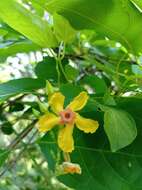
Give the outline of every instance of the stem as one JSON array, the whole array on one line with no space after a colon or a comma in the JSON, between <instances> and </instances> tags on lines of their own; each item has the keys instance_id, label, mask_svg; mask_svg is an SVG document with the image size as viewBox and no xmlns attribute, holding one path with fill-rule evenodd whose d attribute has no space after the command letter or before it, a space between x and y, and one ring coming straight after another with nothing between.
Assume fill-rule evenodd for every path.
<instances>
[{"instance_id":1,"label":"stem","mask_svg":"<svg viewBox=\"0 0 142 190\"><path fill-rule=\"evenodd\" d=\"M59 50L57 58L58 64L61 70L61 71L65 78L67 82L69 82L68 78L65 72L62 64L62 60L64 59L65 55L65 46L64 42L61 42L60 47L59 45Z\"/></svg>"},{"instance_id":2,"label":"stem","mask_svg":"<svg viewBox=\"0 0 142 190\"><path fill-rule=\"evenodd\" d=\"M56 58L56 69L58 77L58 86L60 86L60 80L61 76L60 73L58 60Z\"/></svg>"},{"instance_id":3,"label":"stem","mask_svg":"<svg viewBox=\"0 0 142 190\"><path fill-rule=\"evenodd\" d=\"M71 159L69 153L63 152L64 161L67 162L71 162Z\"/></svg>"},{"instance_id":4,"label":"stem","mask_svg":"<svg viewBox=\"0 0 142 190\"><path fill-rule=\"evenodd\" d=\"M33 121L29 126L20 133L18 137L16 137L8 147L9 152L10 151L16 147L22 139L26 137L33 128L33 126L36 122L37 121Z\"/></svg>"},{"instance_id":5,"label":"stem","mask_svg":"<svg viewBox=\"0 0 142 190\"><path fill-rule=\"evenodd\" d=\"M69 82L69 81L66 74L62 65L61 59L58 59L58 63L63 74L67 82Z\"/></svg>"}]
</instances>

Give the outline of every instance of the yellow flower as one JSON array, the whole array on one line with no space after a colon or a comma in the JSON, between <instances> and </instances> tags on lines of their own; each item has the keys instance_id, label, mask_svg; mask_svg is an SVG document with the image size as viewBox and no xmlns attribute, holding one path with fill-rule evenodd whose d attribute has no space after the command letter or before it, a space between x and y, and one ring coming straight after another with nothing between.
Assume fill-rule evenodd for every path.
<instances>
[{"instance_id":1,"label":"yellow flower","mask_svg":"<svg viewBox=\"0 0 142 190\"><path fill-rule=\"evenodd\" d=\"M80 116L77 112L78 111L82 109L86 104L88 100L88 96L86 92L84 91L83 91L76 97L71 102L64 110L64 103L65 97L62 93L58 92L54 93L51 97L49 101L49 104L51 108L54 113L48 113L40 117L40 118L38 122L38 128L40 132L46 132L50 130L57 125L64 125L62 126L64 127L59 130L58 139L58 146L65 152L71 152L74 150L74 146L73 131L75 124L78 129L79 129L85 132L86 133L94 133L97 129L99 125L97 121Z\"/></svg>"}]
</instances>

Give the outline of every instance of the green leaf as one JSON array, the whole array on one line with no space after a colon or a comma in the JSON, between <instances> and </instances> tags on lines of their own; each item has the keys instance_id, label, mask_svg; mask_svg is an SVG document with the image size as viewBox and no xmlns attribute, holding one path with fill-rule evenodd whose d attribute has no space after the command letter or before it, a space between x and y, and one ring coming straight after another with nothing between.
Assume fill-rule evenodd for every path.
<instances>
[{"instance_id":1,"label":"green leaf","mask_svg":"<svg viewBox=\"0 0 142 190\"><path fill-rule=\"evenodd\" d=\"M66 20L63 16L56 14L53 15L54 23L54 31L56 36L60 43L60 41L62 41L66 43L72 41L75 36L76 32L71 26L68 21L69 20Z\"/></svg>"},{"instance_id":2,"label":"green leaf","mask_svg":"<svg viewBox=\"0 0 142 190\"><path fill-rule=\"evenodd\" d=\"M130 51L134 52L141 51L142 45L142 39L141 35L139 35L141 32L142 24L141 19L142 21L142 15L136 7L130 1L120 0L113 0L109 1L103 0L88 0L90 1L82 0L70 0L66 1L62 0L52 0L43 5L47 10L51 12L53 14L56 12L61 15L68 19L72 26L76 29L93 29L101 35L120 42L126 46ZM133 20L133 23L129 22Z\"/></svg>"},{"instance_id":3,"label":"green leaf","mask_svg":"<svg viewBox=\"0 0 142 190\"><path fill-rule=\"evenodd\" d=\"M76 190L87 190L85 189L94 190L94 189L101 190L137 190L142 189L142 181L140 180L142 177L142 151L141 147L142 143L142 130L141 126L142 118L141 120L142 106L142 99L138 98L133 98L127 97L129 98L118 98L117 101L119 105L120 109L124 109L129 113L131 113L135 120L139 131L138 135L133 143L124 149L121 149L120 151L113 153L109 150L109 145L102 127L102 124L97 132L93 135L87 135L76 131L76 134L74 136L76 143L76 147L74 152L72 153L71 158L72 162L80 164L82 171L82 175L65 175L59 177L60 181L64 183L70 187Z\"/></svg>"},{"instance_id":4,"label":"green leaf","mask_svg":"<svg viewBox=\"0 0 142 190\"><path fill-rule=\"evenodd\" d=\"M9 151L0 149L0 167L3 165L9 154Z\"/></svg>"},{"instance_id":5,"label":"green leaf","mask_svg":"<svg viewBox=\"0 0 142 190\"><path fill-rule=\"evenodd\" d=\"M135 3L133 4L137 7L140 12L142 11L142 1L140 0L129 0L133 3Z\"/></svg>"},{"instance_id":6,"label":"green leaf","mask_svg":"<svg viewBox=\"0 0 142 190\"><path fill-rule=\"evenodd\" d=\"M57 42L55 37L47 21L43 20L42 18L35 14L30 11L23 6L15 0L7 0L3 1L0 1L0 16L3 20L6 23L17 31L24 35L31 40L42 47L52 47L57 45Z\"/></svg>"},{"instance_id":7,"label":"green leaf","mask_svg":"<svg viewBox=\"0 0 142 190\"><path fill-rule=\"evenodd\" d=\"M57 67L56 59L52 57L44 57L43 61L39 62L35 68L35 73L38 77L39 78L43 80L50 80L54 82L57 82L58 78ZM60 72L60 81L64 83L65 81L66 80L60 67L58 68ZM64 69L65 67L68 63L68 59L64 58L66 59L63 59L61 63L63 67Z\"/></svg>"},{"instance_id":8,"label":"green leaf","mask_svg":"<svg viewBox=\"0 0 142 190\"><path fill-rule=\"evenodd\" d=\"M5 30L1 28L0 29L0 38L2 35L2 37L6 35L8 32Z\"/></svg>"},{"instance_id":9,"label":"green leaf","mask_svg":"<svg viewBox=\"0 0 142 190\"><path fill-rule=\"evenodd\" d=\"M65 105L69 104L70 102L71 101L72 101L74 97L78 96L80 92L84 90L83 88L78 85L68 84L64 84L62 85L61 85L60 89L61 93L63 93L66 98L65 99Z\"/></svg>"},{"instance_id":10,"label":"green leaf","mask_svg":"<svg viewBox=\"0 0 142 190\"><path fill-rule=\"evenodd\" d=\"M78 77L79 73L79 71L73 67L69 65L66 65L65 67L65 71L67 76L69 80L74 80Z\"/></svg>"},{"instance_id":11,"label":"green leaf","mask_svg":"<svg viewBox=\"0 0 142 190\"><path fill-rule=\"evenodd\" d=\"M18 102L14 102L14 104L11 104L9 110L9 112L15 112L22 111L24 109L24 105L22 103Z\"/></svg>"},{"instance_id":12,"label":"green leaf","mask_svg":"<svg viewBox=\"0 0 142 190\"><path fill-rule=\"evenodd\" d=\"M114 61L115 60L117 64L117 60L120 60L122 56L124 58L128 56L127 53L126 49L122 46L118 46L118 44L114 41L108 40L108 39L106 40L95 40L93 44L95 47L94 52L95 50L97 55L98 54L105 57L110 58L109 62L110 61Z\"/></svg>"},{"instance_id":13,"label":"green leaf","mask_svg":"<svg viewBox=\"0 0 142 190\"><path fill-rule=\"evenodd\" d=\"M47 160L48 164L50 169L54 171L55 170L56 162L57 162L59 157L60 157L59 151L56 141L57 140L54 133L51 131L52 132L48 132L43 138L42 137L38 143L42 152Z\"/></svg>"},{"instance_id":14,"label":"green leaf","mask_svg":"<svg viewBox=\"0 0 142 190\"><path fill-rule=\"evenodd\" d=\"M44 57L44 60L38 63L35 69L35 72L38 77L38 78L46 80L52 79L51 80L57 81L58 75L56 69L56 60L54 58L50 57L46 57L45 59Z\"/></svg>"},{"instance_id":15,"label":"green leaf","mask_svg":"<svg viewBox=\"0 0 142 190\"><path fill-rule=\"evenodd\" d=\"M28 53L32 51L40 50L41 49L40 46L37 45L28 40L24 40L20 42L7 43L3 44L3 45L0 49L0 58L7 58L9 56L16 55L14 54L21 53Z\"/></svg>"},{"instance_id":16,"label":"green leaf","mask_svg":"<svg viewBox=\"0 0 142 190\"><path fill-rule=\"evenodd\" d=\"M11 97L12 96L14 96L21 93L28 93L33 92L33 91L44 87L45 86L45 82L42 81L38 79L27 78L23 78L21 79L17 79L9 81L5 83L0 84L0 101L6 100L7 99Z\"/></svg>"},{"instance_id":17,"label":"green leaf","mask_svg":"<svg viewBox=\"0 0 142 190\"><path fill-rule=\"evenodd\" d=\"M34 3L38 3L40 5L44 5L49 1L51 0L39 0L41 1L37 0L31 0L32 4L34 1Z\"/></svg>"},{"instance_id":18,"label":"green leaf","mask_svg":"<svg viewBox=\"0 0 142 190\"><path fill-rule=\"evenodd\" d=\"M6 135L12 135L10 134L14 133L14 131L11 123L7 122L6 124L2 124L1 129L2 132Z\"/></svg>"},{"instance_id":19,"label":"green leaf","mask_svg":"<svg viewBox=\"0 0 142 190\"><path fill-rule=\"evenodd\" d=\"M87 76L82 79L81 82L83 84L89 85L94 91L96 94L104 94L106 92L107 88L107 86L104 80L96 76L92 75L88 76Z\"/></svg>"},{"instance_id":20,"label":"green leaf","mask_svg":"<svg viewBox=\"0 0 142 190\"><path fill-rule=\"evenodd\" d=\"M104 104L110 106L116 106L116 103L114 97L113 99L113 95L112 97L109 91L107 91L104 95L103 100Z\"/></svg>"},{"instance_id":21,"label":"green leaf","mask_svg":"<svg viewBox=\"0 0 142 190\"><path fill-rule=\"evenodd\" d=\"M111 150L114 152L118 150L127 146L133 142L137 135L137 131L135 122L131 115L128 113L122 110L119 110L115 108L109 108L107 107L105 111L104 118L104 128L107 135L109 139L111 147Z\"/></svg>"}]
</instances>

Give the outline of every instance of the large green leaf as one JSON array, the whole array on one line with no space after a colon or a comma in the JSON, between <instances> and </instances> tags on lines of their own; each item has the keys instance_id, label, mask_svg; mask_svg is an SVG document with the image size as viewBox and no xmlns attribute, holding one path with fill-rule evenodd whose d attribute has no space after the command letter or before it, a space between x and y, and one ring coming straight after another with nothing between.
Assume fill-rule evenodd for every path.
<instances>
[{"instance_id":1,"label":"large green leaf","mask_svg":"<svg viewBox=\"0 0 142 190\"><path fill-rule=\"evenodd\" d=\"M141 51L142 45L142 36L140 35L142 31L142 16L138 9L135 6L131 1L126 0L112 0L108 1L104 0L70 0L66 1L62 0L51 0L44 4L41 5L48 9L52 13L56 12L62 15L68 19L74 28L79 29L89 28L90 29L95 29L98 33L108 37L111 39L114 39L121 42L133 52L137 51Z\"/></svg>"},{"instance_id":2,"label":"large green leaf","mask_svg":"<svg viewBox=\"0 0 142 190\"><path fill-rule=\"evenodd\" d=\"M0 84L0 101L5 100L10 97L13 96L14 96L21 93L28 93L33 91L44 87L45 85L46 84L42 81L38 79L27 78L23 78L21 79L17 79L9 81L5 83Z\"/></svg>"},{"instance_id":3,"label":"large green leaf","mask_svg":"<svg viewBox=\"0 0 142 190\"><path fill-rule=\"evenodd\" d=\"M94 135L86 135L82 134L78 131L76 131L76 148L71 156L72 162L79 163L82 168L82 175L68 175L60 176L59 179L67 185L77 190L87 190L85 189L94 190L94 189L101 190L137 190L142 189L142 184L141 180L142 174L142 151L141 147L142 141L141 115L142 111L142 99L132 98L133 99L127 98L120 98L119 101L119 107L124 109L128 112L130 112L136 121L138 128L139 132L137 137L135 141L131 145L124 149L118 152L112 153L109 149L108 142L105 135L104 136L103 128L100 128L98 132Z\"/></svg>"},{"instance_id":4,"label":"large green leaf","mask_svg":"<svg viewBox=\"0 0 142 190\"><path fill-rule=\"evenodd\" d=\"M6 23L17 31L24 35L31 40L42 47L51 47L56 46L57 41L47 21L43 20L42 18L23 7L22 5L15 0L3 0L5 1L0 1L0 16L3 20Z\"/></svg>"},{"instance_id":5,"label":"large green leaf","mask_svg":"<svg viewBox=\"0 0 142 190\"><path fill-rule=\"evenodd\" d=\"M136 138L137 132L136 125L134 120L131 115L126 112L125 111L114 108L109 108L107 107L105 111L104 118L104 128L107 135L109 139L111 147L111 149L113 152L118 150L132 143L135 138Z\"/></svg>"},{"instance_id":6,"label":"large green leaf","mask_svg":"<svg viewBox=\"0 0 142 190\"><path fill-rule=\"evenodd\" d=\"M42 49L40 48L41 47L37 45L28 40L24 40L20 42L11 43L7 43L3 44L3 47L1 43L2 48L0 48L0 58L7 58L9 56L14 55L18 53L27 53L31 51L34 51Z\"/></svg>"},{"instance_id":7,"label":"large green leaf","mask_svg":"<svg viewBox=\"0 0 142 190\"><path fill-rule=\"evenodd\" d=\"M56 36L60 43L60 41L62 41L66 43L71 41L75 36L76 32L70 25L70 24L63 16L56 14L55 13L53 17L54 21L54 31Z\"/></svg>"},{"instance_id":8,"label":"large green leaf","mask_svg":"<svg viewBox=\"0 0 142 190\"><path fill-rule=\"evenodd\" d=\"M38 77L39 78L43 80L50 80L54 82L57 82L58 78L59 77L61 81L62 82L64 83L65 82L65 78L62 71L60 67L59 66L57 70L57 63L55 58L53 57L44 57L43 61L39 62L35 68L35 73ZM68 59L64 58L66 59L63 59L61 63L63 67L64 68L68 63ZM57 71L59 68L60 73L60 75Z\"/></svg>"}]
</instances>

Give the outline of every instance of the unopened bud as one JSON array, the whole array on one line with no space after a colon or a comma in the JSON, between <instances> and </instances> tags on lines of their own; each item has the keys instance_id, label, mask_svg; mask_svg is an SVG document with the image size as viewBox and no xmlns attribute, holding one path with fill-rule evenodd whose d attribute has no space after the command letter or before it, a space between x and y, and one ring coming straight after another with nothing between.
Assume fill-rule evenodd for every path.
<instances>
[{"instance_id":1,"label":"unopened bud","mask_svg":"<svg viewBox=\"0 0 142 190\"><path fill-rule=\"evenodd\" d=\"M37 110L33 108L32 109L33 115L37 118L39 118L40 114L41 113Z\"/></svg>"},{"instance_id":2,"label":"unopened bud","mask_svg":"<svg viewBox=\"0 0 142 190\"><path fill-rule=\"evenodd\" d=\"M46 88L45 89L46 93L49 97L50 99L50 97L54 92L54 88L51 83L47 80L46 83Z\"/></svg>"},{"instance_id":3,"label":"unopened bud","mask_svg":"<svg viewBox=\"0 0 142 190\"><path fill-rule=\"evenodd\" d=\"M38 104L41 112L46 113L48 112L48 105L39 101L38 100Z\"/></svg>"},{"instance_id":4,"label":"unopened bud","mask_svg":"<svg viewBox=\"0 0 142 190\"><path fill-rule=\"evenodd\" d=\"M62 166L64 173L77 174L81 174L81 168L79 164L68 162L64 162L63 161Z\"/></svg>"}]
</instances>

